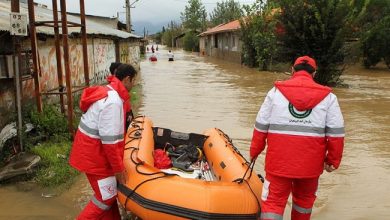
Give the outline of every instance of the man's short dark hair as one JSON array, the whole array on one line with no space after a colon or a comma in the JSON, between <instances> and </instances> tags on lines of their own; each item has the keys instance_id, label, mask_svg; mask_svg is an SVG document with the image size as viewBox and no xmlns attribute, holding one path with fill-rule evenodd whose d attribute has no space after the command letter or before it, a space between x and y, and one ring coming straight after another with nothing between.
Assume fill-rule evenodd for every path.
<instances>
[{"instance_id":1,"label":"man's short dark hair","mask_svg":"<svg viewBox=\"0 0 390 220\"><path fill-rule=\"evenodd\" d=\"M117 67L115 75L119 80L123 80L125 77L130 76L131 80L132 79L136 76L137 72L134 68L133 66L126 64L122 64Z\"/></svg>"},{"instance_id":2,"label":"man's short dark hair","mask_svg":"<svg viewBox=\"0 0 390 220\"><path fill-rule=\"evenodd\" d=\"M310 64L304 63L300 63L302 64L298 64L293 67L296 72L303 70L311 74L315 72L315 70Z\"/></svg>"},{"instance_id":3,"label":"man's short dark hair","mask_svg":"<svg viewBox=\"0 0 390 220\"><path fill-rule=\"evenodd\" d=\"M112 62L109 68L110 73L114 75L116 70L121 64L120 62Z\"/></svg>"}]
</instances>

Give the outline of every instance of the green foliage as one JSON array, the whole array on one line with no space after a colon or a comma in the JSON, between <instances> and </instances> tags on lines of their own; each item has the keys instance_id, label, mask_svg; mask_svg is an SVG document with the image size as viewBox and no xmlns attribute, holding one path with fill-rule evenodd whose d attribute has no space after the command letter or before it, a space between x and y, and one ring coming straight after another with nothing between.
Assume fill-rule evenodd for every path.
<instances>
[{"instance_id":1,"label":"green foliage","mask_svg":"<svg viewBox=\"0 0 390 220\"><path fill-rule=\"evenodd\" d=\"M183 40L184 50L189 51L199 52L199 37L195 34L197 33L191 32L187 32L183 38Z\"/></svg>"},{"instance_id":2,"label":"green foliage","mask_svg":"<svg viewBox=\"0 0 390 220\"><path fill-rule=\"evenodd\" d=\"M384 18L390 14L390 1L388 0L359 0L361 1L354 0L356 1L352 1L352 6L354 10L360 12L355 15L356 26L357 24L363 32L369 30Z\"/></svg>"},{"instance_id":3,"label":"green foliage","mask_svg":"<svg viewBox=\"0 0 390 220\"><path fill-rule=\"evenodd\" d=\"M212 25L212 26L216 26L220 24L226 23L240 18L242 17L243 13L239 2L235 2L234 0L227 0L225 1L219 2L218 1L216 6L210 15L210 21Z\"/></svg>"},{"instance_id":4,"label":"green foliage","mask_svg":"<svg viewBox=\"0 0 390 220\"><path fill-rule=\"evenodd\" d=\"M390 1L386 0L352 0L351 5L353 13L351 15L351 22L356 33L355 36L360 37L361 49L363 57L363 65L367 68L374 66L383 59L389 67L390 66L389 47L388 41L389 43L390 30L389 32Z\"/></svg>"},{"instance_id":5,"label":"green foliage","mask_svg":"<svg viewBox=\"0 0 390 220\"><path fill-rule=\"evenodd\" d=\"M173 47L172 43L173 43L174 38L182 33L183 29L182 31L181 25L176 24L174 21L171 21L169 25L168 23L168 29L163 33L162 38L162 42L163 44L168 46L169 47Z\"/></svg>"},{"instance_id":6,"label":"green foliage","mask_svg":"<svg viewBox=\"0 0 390 220\"><path fill-rule=\"evenodd\" d=\"M133 110L134 106L139 106L140 102L141 85L142 84L136 84L131 90L130 95L131 93L131 104Z\"/></svg>"},{"instance_id":7,"label":"green foliage","mask_svg":"<svg viewBox=\"0 0 390 220\"><path fill-rule=\"evenodd\" d=\"M274 58L277 52L277 43L275 34L276 22L274 19L270 19L272 11L271 4L266 5L262 0L258 0L257 2L250 6L244 6L246 17L240 20L241 28L241 33L240 38L242 42L242 59L244 64L250 67L259 67L263 70L268 70L271 65Z\"/></svg>"},{"instance_id":8,"label":"green foliage","mask_svg":"<svg viewBox=\"0 0 390 220\"><path fill-rule=\"evenodd\" d=\"M72 183L72 180L78 175L78 171L69 166L68 161L69 154L71 146L71 142L69 141L50 141L43 144L35 147L30 150L41 157L41 162L39 167L35 178L40 185L47 187L57 187L64 184L67 186Z\"/></svg>"},{"instance_id":9,"label":"green foliage","mask_svg":"<svg viewBox=\"0 0 390 220\"><path fill-rule=\"evenodd\" d=\"M29 112L26 116L26 120L34 125L36 129L40 134L49 138L56 135L60 135L69 137L68 124L67 120L57 107L53 105L46 105L43 109L42 113L40 113L34 109Z\"/></svg>"},{"instance_id":10,"label":"green foliage","mask_svg":"<svg viewBox=\"0 0 390 220\"><path fill-rule=\"evenodd\" d=\"M181 17L183 24L184 28L185 28L192 31L198 31L202 32L206 29L207 15L205 7L200 0L188 0L188 4L189 5L185 6L185 11L181 13Z\"/></svg>"},{"instance_id":11,"label":"green foliage","mask_svg":"<svg viewBox=\"0 0 390 220\"><path fill-rule=\"evenodd\" d=\"M347 18L348 5L346 0L281 0L279 2L282 12L280 16L280 20L285 28L285 33L280 39L283 45L284 56L287 61L292 61L297 57L303 55L309 55L315 58L317 62L318 68L315 80L321 84L328 85L338 83L343 70L342 64L344 59L345 53L343 50L345 35L345 30L344 25Z\"/></svg>"},{"instance_id":12,"label":"green foliage","mask_svg":"<svg viewBox=\"0 0 390 220\"><path fill-rule=\"evenodd\" d=\"M390 68L390 15L380 20L380 22L376 24L373 28L368 31L364 33L362 40L363 62L364 66L367 68L374 66L381 61L382 57L389 68Z\"/></svg>"},{"instance_id":13,"label":"green foliage","mask_svg":"<svg viewBox=\"0 0 390 220\"><path fill-rule=\"evenodd\" d=\"M158 32L154 34L153 37L154 42L158 43L156 44L161 44L161 40L163 35L163 32Z\"/></svg>"}]
</instances>

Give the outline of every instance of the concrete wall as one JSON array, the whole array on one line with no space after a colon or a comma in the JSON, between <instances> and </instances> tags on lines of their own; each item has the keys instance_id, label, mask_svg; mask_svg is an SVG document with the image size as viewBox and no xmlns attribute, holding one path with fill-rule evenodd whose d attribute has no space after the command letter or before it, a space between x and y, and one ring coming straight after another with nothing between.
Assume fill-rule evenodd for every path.
<instances>
[{"instance_id":1,"label":"concrete wall","mask_svg":"<svg viewBox=\"0 0 390 220\"><path fill-rule=\"evenodd\" d=\"M140 49L139 44L141 44L137 41L129 41L131 40L128 41L119 43L120 62L130 64L134 66L135 68L139 70L140 68Z\"/></svg>"},{"instance_id":2,"label":"concrete wall","mask_svg":"<svg viewBox=\"0 0 390 220\"><path fill-rule=\"evenodd\" d=\"M105 78L109 73L109 67L111 63L116 61L115 45L115 41L111 39L88 38L88 52L89 76L91 84L100 84L105 82ZM55 43L53 38L48 38L44 41L38 41L38 49L40 65L40 81L41 91L46 91L58 87L57 69ZM11 116L15 111L14 83L12 78L10 79L0 79L0 129L11 120ZM70 66L71 72L71 77L73 86L83 85L84 81L84 76L83 57L81 39L69 39ZM132 40L124 40L119 43L119 58L121 62L127 63L132 65L139 70L140 62L140 54L138 41ZM28 103L35 103L35 89L33 79L23 81L23 104ZM23 48L30 48L30 43L28 38L23 44ZM63 65L63 75L65 71ZM65 84L65 74L63 77ZM49 96L56 98L57 96ZM62 60L62 66L64 63Z\"/></svg>"}]
</instances>

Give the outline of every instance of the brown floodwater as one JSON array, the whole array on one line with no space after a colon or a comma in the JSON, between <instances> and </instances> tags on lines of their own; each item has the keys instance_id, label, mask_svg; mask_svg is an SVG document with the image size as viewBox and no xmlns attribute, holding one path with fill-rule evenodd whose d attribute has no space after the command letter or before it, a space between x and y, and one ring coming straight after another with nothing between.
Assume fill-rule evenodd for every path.
<instances>
[{"instance_id":1,"label":"brown floodwater","mask_svg":"<svg viewBox=\"0 0 390 220\"><path fill-rule=\"evenodd\" d=\"M168 63L167 50L159 46L157 53L158 61L152 63L145 59L141 64L139 82L139 101L133 106L138 114L149 116L153 121L155 126L169 128L176 131L200 133L211 127L218 127L230 136L235 144L247 158L254 121L259 108L267 92L272 86L274 81L289 78L285 74L270 72L261 72L238 65L203 57L181 51L174 51L176 61ZM385 68L366 70L357 65L348 69L342 77L347 88L334 88L334 92L338 97L345 120L346 136L344 155L341 167L333 173L324 173L320 179L320 185L312 219L324 220L331 219L351 220L370 219L390 219L390 135L390 71ZM0 219L73 219L88 201L92 193L84 176L80 177L71 189L60 194L46 189L37 188L32 183L22 183L0 187ZM263 175L264 153L258 158L255 169ZM284 219L289 219L292 202L288 202Z\"/></svg>"}]
</instances>

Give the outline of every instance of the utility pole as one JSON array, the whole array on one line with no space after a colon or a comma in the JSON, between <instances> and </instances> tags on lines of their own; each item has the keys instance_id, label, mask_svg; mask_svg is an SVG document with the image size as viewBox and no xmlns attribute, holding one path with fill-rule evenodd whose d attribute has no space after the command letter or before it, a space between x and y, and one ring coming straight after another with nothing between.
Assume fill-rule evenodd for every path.
<instances>
[{"instance_id":1,"label":"utility pole","mask_svg":"<svg viewBox=\"0 0 390 220\"><path fill-rule=\"evenodd\" d=\"M126 28L127 32L131 33L131 17L130 10L131 12L130 7L130 0L126 0Z\"/></svg>"},{"instance_id":2,"label":"utility pole","mask_svg":"<svg viewBox=\"0 0 390 220\"><path fill-rule=\"evenodd\" d=\"M15 97L16 97L15 101L16 105L18 122L17 125L17 132L20 151L23 151L22 130L23 126L22 119L22 103L21 105L22 99L22 95L21 88L22 90L21 75L21 65L22 61L21 52L21 38L20 34L16 34L11 32L11 34L13 38L14 47L13 62L13 68L15 88ZM20 10L19 0L12 0L11 3L11 12L12 12L11 16L19 16ZM26 33L27 31L27 24L26 26ZM20 30L24 27L20 27L22 28L18 30Z\"/></svg>"},{"instance_id":3,"label":"utility pole","mask_svg":"<svg viewBox=\"0 0 390 220\"><path fill-rule=\"evenodd\" d=\"M135 0L134 2L130 4L130 0L126 0L126 7L125 5L126 11L126 28L127 32L131 33L132 32L131 15L131 8L135 8L136 7L131 6L135 3L139 1L140 0Z\"/></svg>"}]
</instances>

